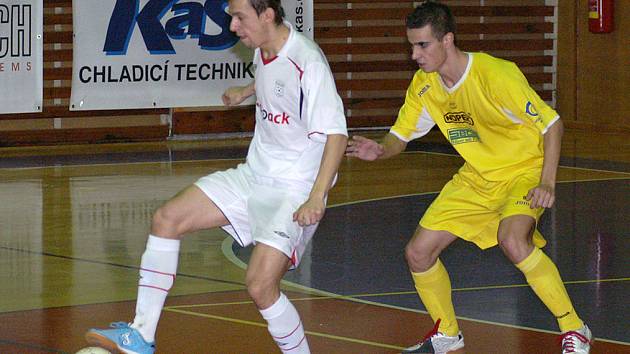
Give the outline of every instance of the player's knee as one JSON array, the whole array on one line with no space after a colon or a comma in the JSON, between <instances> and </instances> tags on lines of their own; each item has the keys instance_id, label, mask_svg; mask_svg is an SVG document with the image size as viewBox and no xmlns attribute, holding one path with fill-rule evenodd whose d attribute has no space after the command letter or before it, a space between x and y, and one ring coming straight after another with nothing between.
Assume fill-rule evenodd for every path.
<instances>
[{"instance_id":1,"label":"player's knee","mask_svg":"<svg viewBox=\"0 0 630 354\"><path fill-rule=\"evenodd\" d=\"M162 206L154 213L152 221L152 233L163 237L174 236L179 234L181 230L178 230L180 222L179 223L179 218L175 210L166 206Z\"/></svg>"},{"instance_id":2,"label":"player's knee","mask_svg":"<svg viewBox=\"0 0 630 354\"><path fill-rule=\"evenodd\" d=\"M420 247L414 247L410 242L405 249L405 257L410 269L414 272L422 272L428 270L435 261L430 253Z\"/></svg>"},{"instance_id":3,"label":"player's knee","mask_svg":"<svg viewBox=\"0 0 630 354\"><path fill-rule=\"evenodd\" d=\"M258 308L266 308L272 305L274 299L271 298L273 294L273 285L268 281L264 279L259 278L247 277L246 282L247 290L250 296Z\"/></svg>"},{"instance_id":4,"label":"player's knee","mask_svg":"<svg viewBox=\"0 0 630 354\"><path fill-rule=\"evenodd\" d=\"M531 252L532 245L527 238L520 235L512 234L505 234L498 237L498 244L501 249L506 256L514 263L516 263L525 258L529 252Z\"/></svg>"}]
</instances>

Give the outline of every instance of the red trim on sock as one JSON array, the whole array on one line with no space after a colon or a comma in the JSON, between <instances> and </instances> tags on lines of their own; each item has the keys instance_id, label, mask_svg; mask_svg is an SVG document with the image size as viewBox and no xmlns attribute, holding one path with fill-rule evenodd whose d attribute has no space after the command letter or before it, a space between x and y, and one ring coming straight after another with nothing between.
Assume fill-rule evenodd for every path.
<instances>
[{"instance_id":1,"label":"red trim on sock","mask_svg":"<svg viewBox=\"0 0 630 354\"><path fill-rule=\"evenodd\" d=\"M291 348L283 348L283 351L288 351L298 348L305 339L306 337L304 336L299 342L297 345Z\"/></svg>"},{"instance_id":2,"label":"red trim on sock","mask_svg":"<svg viewBox=\"0 0 630 354\"><path fill-rule=\"evenodd\" d=\"M154 270L142 268L139 270L143 271L157 274L165 276L169 276L172 277L172 284L174 284L176 276L176 274L162 272ZM139 284L139 287L145 287L163 291L168 293L169 289L162 288L155 286L151 285Z\"/></svg>"},{"instance_id":3,"label":"red trim on sock","mask_svg":"<svg viewBox=\"0 0 630 354\"><path fill-rule=\"evenodd\" d=\"M301 322L299 322L296 328L288 334L284 336L280 337L271 336L274 338L281 339L282 339L286 338L290 336L296 331L298 330L301 325Z\"/></svg>"},{"instance_id":4,"label":"red trim on sock","mask_svg":"<svg viewBox=\"0 0 630 354\"><path fill-rule=\"evenodd\" d=\"M139 285L139 287L145 287L154 289L163 291L168 293L169 289L166 289L154 286L148 285Z\"/></svg>"},{"instance_id":5,"label":"red trim on sock","mask_svg":"<svg viewBox=\"0 0 630 354\"><path fill-rule=\"evenodd\" d=\"M140 268L141 271L145 271L154 273L163 275L172 276L173 276L174 279L176 275L171 273L167 273L154 270L142 268Z\"/></svg>"}]
</instances>

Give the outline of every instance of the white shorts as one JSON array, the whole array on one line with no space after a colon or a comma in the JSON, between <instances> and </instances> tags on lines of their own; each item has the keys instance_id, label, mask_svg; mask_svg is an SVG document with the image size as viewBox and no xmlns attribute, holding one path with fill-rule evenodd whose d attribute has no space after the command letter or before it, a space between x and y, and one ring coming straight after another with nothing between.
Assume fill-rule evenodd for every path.
<instances>
[{"instance_id":1,"label":"white shorts","mask_svg":"<svg viewBox=\"0 0 630 354\"><path fill-rule=\"evenodd\" d=\"M309 183L258 176L253 173L246 163L225 171L216 172L199 179L195 183L214 203L223 213L230 223L222 228L227 232L243 247L260 242L280 250L291 259L293 269L297 267L306 248L316 229L318 224L302 227L298 223L293 221L293 214L308 198L311 187Z\"/></svg>"}]
</instances>

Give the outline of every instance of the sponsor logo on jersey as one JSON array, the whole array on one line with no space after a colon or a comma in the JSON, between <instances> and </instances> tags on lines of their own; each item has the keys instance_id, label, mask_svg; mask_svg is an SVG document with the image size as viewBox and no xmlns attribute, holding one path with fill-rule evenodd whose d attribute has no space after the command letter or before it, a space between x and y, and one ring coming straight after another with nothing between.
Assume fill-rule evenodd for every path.
<instances>
[{"instance_id":1,"label":"sponsor logo on jersey","mask_svg":"<svg viewBox=\"0 0 630 354\"><path fill-rule=\"evenodd\" d=\"M479 137L476 131L470 128L458 128L454 129L448 129L448 139L453 145L462 144L460 143L478 142L480 141Z\"/></svg>"},{"instance_id":2,"label":"sponsor logo on jersey","mask_svg":"<svg viewBox=\"0 0 630 354\"><path fill-rule=\"evenodd\" d=\"M429 90L431 86L428 84L426 85L419 91L418 96L421 97Z\"/></svg>"},{"instance_id":3,"label":"sponsor logo on jersey","mask_svg":"<svg viewBox=\"0 0 630 354\"><path fill-rule=\"evenodd\" d=\"M288 125L290 124L289 120L290 116L285 112L280 113L272 112L264 108L263 108L261 104L257 102L256 105L261 113L261 117L264 121L268 121L280 125Z\"/></svg>"},{"instance_id":4,"label":"sponsor logo on jersey","mask_svg":"<svg viewBox=\"0 0 630 354\"><path fill-rule=\"evenodd\" d=\"M470 125L474 125L474 122L471 115L469 113L463 112L449 112L444 115L444 119L446 123L465 123Z\"/></svg>"},{"instance_id":5,"label":"sponsor logo on jersey","mask_svg":"<svg viewBox=\"0 0 630 354\"><path fill-rule=\"evenodd\" d=\"M276 80L275 83L274 92L277 97L282 97L284 94L284 87L285 87L284 83Z\"/></svg>"},{"instance_id":6,"label":"sponsor logo on jersey","mask_svg":"<svg viewBox=\"0 0 630 354\"><path fill-rule=\"evenodd\" d=\"M527 102L525 110L527 114L533 117L535 117L539 115L535 107L531 102Z\"/></svg>"}]
</instances>

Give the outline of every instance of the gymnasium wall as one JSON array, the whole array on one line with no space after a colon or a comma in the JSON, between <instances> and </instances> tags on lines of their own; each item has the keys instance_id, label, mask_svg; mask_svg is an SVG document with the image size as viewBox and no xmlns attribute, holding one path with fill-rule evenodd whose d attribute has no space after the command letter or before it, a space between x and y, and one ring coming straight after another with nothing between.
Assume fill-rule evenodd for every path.
<instances>
[{"instance_id":1,"label":"gymnasium wall","mask_svg":"<svg viewBox=\"0 0 630 354\"><path fill-rule=\"evenodd\" d=\"M410 59L410 47L406 39L405 22L406 15L414 8L414 1L386 0L355 0L350 2L338 0L315 0L315 39L327 55L340 94L344 102L349 128L387 127L393 124L399 108L403 103L405 91L417 67ZM517 2L506 0L496 0L470 1L446 1L452 8L458 19L458 45L465 51L485 51L519 63L529 81L545 100L554 102L554 43L553 39L555 7L546 5L544 0L524 0ZM209 133L220 131L239 131L253 127L253 110L243 109L236 112L178 109L173 114L173 130L176 134Z\"/></svg>"},{"instance_id":2,"label":"gymnasium wall","mask_svg":"<svg viewBox=\"0 0 630 354\"><path fill-rule=\"evenodd\" d=\"M628 100L616 99L612 92L608 95L599 94L605 87L615 88L619 99L628 87L628 29L593 39L586 44L586 7L560 0L557 13L552 0L454 0L445 2L451 5L459 21L458 44L463 50L488 52L517 62L533 86L544 99L557 104L565 121L570 121L575 128L585 129L601 126L609 130L617 119L628 127ZM199 134L252 131L254 124L252 106L227 110L221 107L184 108L113 111L68 112L72 61L72 0L44 0L44 62L44 107L42 113L0 115L0 146L163 140L174 135ZM338 89L344 101L349 126L355 128L385 127L392 124L410 79L416 68L409 58L409 46L405 38L404 18L414 6L414 1L386 0L315 0L315 38L327 55L336 79ZM605 66L598 63L594 47L611 55ZM610 72L623 77L617 82L592 80ZM624 1L617 14L628 18L629 3ZM558 22L559 42L554 44L554 22ZM597 75L583 75L586 68ZM612 43L607 38L614 38L615 49L611 50ZM554 65L554 57L557 52L558 66Z\"/></svg>"},{"instance_id":3,"label":"gymnasium wall","mask_svg":"<svg viewBox=\"0 0 630 354\"><path fill-rule=\"evenodd\" d=\"M93 111L68 111L72 75L73 40L72 21L72 0L44 0L44 87L42 112L23 114L0 114L0 146L49 145L71 143L86 143L103 142L164 140L169 135L169 126L165 124L166 118L169 113L169 109L160 109Z\"/></svg>"},{"instance_id":4,"label":"gymnasium wall","mask_svg":"<svg viewBox=\"0 0 630 354\"><path fill-rule=\"evenodd\" d=\"M630 132L630 99L628 99L630 90L630 0L615 0L615 31L609 34L593 34L588 31L588 7L586 1L559 1L558 84L558 110L568 128L609 132Z\"/></svg>"}]
</instances>

